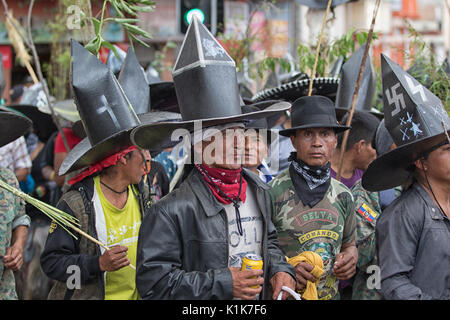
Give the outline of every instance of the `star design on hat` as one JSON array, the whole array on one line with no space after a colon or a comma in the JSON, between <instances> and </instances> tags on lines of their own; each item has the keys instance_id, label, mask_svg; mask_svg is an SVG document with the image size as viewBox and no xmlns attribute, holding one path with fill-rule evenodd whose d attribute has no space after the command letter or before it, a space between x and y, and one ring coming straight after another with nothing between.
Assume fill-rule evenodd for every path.
<instances>
[{"instance_id":1,"label":"star design on hat","mask_svg":"<svg viewBox=\"0 0 450 320\"><path fill-rule=\"evenodd\" d=\"M409 113L408 111L407 114L407 119L408 117L407 122L412 123L413 123L412 118L412 117Z\"/></svg>"},{"instance_id":2,"label":"star design on hat","mask_svg":"<svg viewBox=\"0 0 450 320\"><path fill-rule=\"evenodd\" d=\"M225 50L221 47L217 45L216 44L215 42L209 39L202 39L202 42L206 52L206 56L211 56L215 58L218 55L223 56L223 55L225 52Z\"/></svg>"},{"instance_id":3,"label":"star design on hat","mask_svg":"<svg viewBox=\"0 0 450 320\"><path fill-rule=\"evenodd\" d=\"M419 129L420 123L415 124L417 123L412 122L410 130L413 132L414 136L415 137L420 136L418 135L423 134L423 133L421 129Z\"/></svg>"}]
</instances>

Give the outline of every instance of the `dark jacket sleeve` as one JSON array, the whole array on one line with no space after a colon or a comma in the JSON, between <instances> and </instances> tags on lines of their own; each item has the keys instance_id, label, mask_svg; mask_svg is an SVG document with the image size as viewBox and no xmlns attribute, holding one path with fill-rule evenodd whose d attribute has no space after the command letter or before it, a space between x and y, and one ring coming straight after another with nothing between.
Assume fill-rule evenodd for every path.
<instances>
[{"instance_id":1,"label":"dark jacket sleeve","mask_svg":"<svg viewBox=\"0 0 450 320\"><path fill-rule=\"evenodd\" d=\"M269 279L273 277L277 272L285 272L291 275L295 280L295 271L293 266L286 261L286 257L285 255L279 246L278 236L277 231L271 219L272 213L272 202L269 194L266 190L265 194L265 198L267 211L266 213L268 241L267 246L268 251L270 258L269 275Z\"/></svg>"},{"instance_id":2,"label":"dark jacket sleeve","mask_svg":"<svg viewBox=\"0 0 450 320\"><path fill-rule=\"evenodd\" d=\"M381 291L385 299L391 300L426 299L431 299L431 297L421 291L422 290L411 282L409 274L414 268L416 253L418 249L419 241L423 223L423 219L419 212L421 209L419 203L411 203L408 206L405 202L397 201L386 209L380 217L376 227L376 234L378 255L381 272Z\"/></svg>"},{"instance_id":3,"label":"dark jacket sleeve","mask_svg":"<svg viewBox=\"0 0 450 320\"><path fill-rule=\"evenodd\" d=\"M197 271L187 272L182 269L182 242L179 227L172 218L164 209L160 201L151 206L140 227L137 252L137 261L136 282L138 291L142 299L199 299L203 300L218 299L233 299L232 275L228 268L209 270L202 272Z\"/></svg>"},{"instance_id":4,"label":"dark jacket sleeve","mask_svg":"<svg viewBox=\"0 0 450 320\"><path fill-rule=\"evenodd\" d=\"M85 284L89 280L103 272L99 268L99 255L95 256L84 254L80 254L79 242L60 226L59 225L51 232L49 232L44 249L40 258L41 266L45 274L49 277L56 280L64 282L68 280L66 279L73 274L74 271L67 273L70 266L77 266L80 268L81 284ZM70 208L65 201L60 201L57 207L67 213L74 215ZM73 231L70 231L79 238L80 238L80 235Z\"/></svg>"}]
</instances>

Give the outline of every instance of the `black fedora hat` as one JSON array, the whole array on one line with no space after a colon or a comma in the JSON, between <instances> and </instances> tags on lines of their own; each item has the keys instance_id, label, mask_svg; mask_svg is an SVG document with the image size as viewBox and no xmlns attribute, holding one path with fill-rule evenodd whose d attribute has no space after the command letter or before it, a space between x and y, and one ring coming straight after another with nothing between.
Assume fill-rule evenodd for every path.
<instances>
[{"instance_id":1,"label":"black fedora hat","mask_svg":"<svg viewBox=\"0 0 450 320\"><path fill-rule=\"evenodd\" d=\"M184 129L192 133L197 124L201 123L202 128L223 124L238 122L259 118L281 113L290 108L290 103L280 102L261 110L244 114L241 109L240 97L237 79L235 62L205 26L194 15L185 36L173 70L173 76L179 109L183 120L176 123L170 123L142 124L133 130L131 136L134 144L142 148L146 148L159 137L154 133L147 132L157 126L157 132L164 132L170 136L175 129Z\"/></svg>"},{"instance_id":2,"label":"black fedora hat","mask_svg":"<svg viewBox=\"0 0 450 320\"><path fill-rule=\"evenodd\" d=\"M297 99L293 104L291 110L291 121L292 127L288 129L280 130L278 134L289 137L294 134L298 129L315 128L329 128L333 129L338 133L351 128L338 123L333 102L329 98L322 96L307 96Z\"/></svg>"},{"instance_id":3,"label":"black fedora hat","mask_svg":"<svg viewBox=\"0 0 450 320\"><path fill-rule=\"evenodd\" d=\"M389 58L381 54L384 113L385 125L397 147L376 159L369 165L362 178L362 186L369 191L378 191L392 188L406 183L411 175L413 162L423 154L429 152L434 146L429 143L441 137L441 141L446 142L445 131L450 132L450 120L441 100Z\"/></svg>"},{"instance_id":4,"label":"black fedora hat","mask_svg":"<svg viewBox=\"0 0 450 320\"><path fill-rule=\"evenodd\" d=\"M0 147L1 147L17 139L27 133L31 129L32 125L32 121L28 118L18 113L19 112L10 111L6 108L0 106Z\"/></svg>"}]
</instances>

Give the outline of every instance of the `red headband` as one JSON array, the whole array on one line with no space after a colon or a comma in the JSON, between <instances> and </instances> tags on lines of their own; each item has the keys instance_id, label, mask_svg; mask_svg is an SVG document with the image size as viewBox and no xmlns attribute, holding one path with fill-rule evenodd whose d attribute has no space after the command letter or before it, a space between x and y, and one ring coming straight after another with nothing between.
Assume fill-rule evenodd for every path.
<instances>
[{"instance_id":1,"label":"red headband","mask_svg":"<svg viewBox=\"0 0 450 320\"><path fill-rule=\"evenodd\" d=\"M108 157L94 164L90 165L87 169L83 171L73 178L68 181L68 185L72 185L97 172L101 171L105 168L115 165L119 160L127 154L134 150L137 150L137 147L134 145L130 147Z\"/></svg>"}]
</instances>

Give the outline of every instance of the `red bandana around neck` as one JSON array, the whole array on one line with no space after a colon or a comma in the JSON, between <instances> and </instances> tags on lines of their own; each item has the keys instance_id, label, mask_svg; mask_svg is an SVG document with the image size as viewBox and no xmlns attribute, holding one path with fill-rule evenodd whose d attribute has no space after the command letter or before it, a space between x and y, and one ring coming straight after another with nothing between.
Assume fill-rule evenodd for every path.
<instances>
[{"instance_id":1,"label":"red bandana around neck","mask_svg":"<svg viewBox=\"0 0 450 320\"><path fill-rule=\"evenodd\" d=\"M206 182L209 188L214 195L216 199L220 202L224 204L231 204L230 198L234 200L245 202L246 198L246 192L247 184L246 180L242 177L242 182L241 191L239 195L241 173L242 169L233 170L227 169L209 167L209 166L202 164L196 166ZM216 189L219 188L223 192L220 192ZM228 198L223 195L224 192L228 197Z\"/></svg>"}]
</instances>

